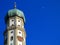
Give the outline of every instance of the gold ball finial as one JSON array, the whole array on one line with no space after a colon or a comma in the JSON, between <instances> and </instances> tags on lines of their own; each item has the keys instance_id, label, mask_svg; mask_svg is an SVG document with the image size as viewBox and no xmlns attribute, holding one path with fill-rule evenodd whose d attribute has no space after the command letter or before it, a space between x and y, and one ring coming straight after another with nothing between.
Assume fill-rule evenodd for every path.
<instances>
[{"instance_id":1,"label":"gold ball finial","mask_svg":"<svg viewBox=\"0 0 60 45\"><path fill-rule=\"evenodd\" d=\"M14 8L16 8L16 2L14 2Z\"/></svg>"}]
</instances>

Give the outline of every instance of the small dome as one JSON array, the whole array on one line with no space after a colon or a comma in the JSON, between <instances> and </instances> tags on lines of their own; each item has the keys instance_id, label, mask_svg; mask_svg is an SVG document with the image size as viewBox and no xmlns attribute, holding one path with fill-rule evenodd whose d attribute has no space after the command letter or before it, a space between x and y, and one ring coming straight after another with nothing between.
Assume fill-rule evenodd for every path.
<instances>
[{"instance_id":1,"label":"small dome","mask_svg":"<svg viewBox=\"0 0 60 45\"><path fill-rule=\"evenodd\" d=\"M8 16L18 16L23 18L25 23L25 19L24 14L21 10L17 9L12 9L8 11Z\"/></svg>"}]
</instances>

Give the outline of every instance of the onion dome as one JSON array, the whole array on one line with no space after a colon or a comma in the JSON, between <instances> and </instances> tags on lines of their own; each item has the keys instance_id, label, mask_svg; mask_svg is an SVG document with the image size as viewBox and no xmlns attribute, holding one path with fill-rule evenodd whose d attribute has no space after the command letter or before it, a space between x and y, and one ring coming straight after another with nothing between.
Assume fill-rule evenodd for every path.
<instances>
[{"instance_id":1,"label":"onion dome","mask_svg":"<svg viewBox=\"0 0 60 45\"><path fill-rule=\"evenodd\" d=\"M25 19L24 14L21 10L14 8L16 9L12 9L8 11L8 15L9 17L16 16L22 17L24 20L25 23Z\"/></svg>"},{"instance_id":2,"label":"onion dome","mask_svg":"<svg viewBox=\"0 0 60 45\"><path fill-rule=\"evenodd\" d=\"M25 23L25 19L24 14L21 10L17 9L16 8L16 4L15 2L14 9L9 10L5 18L7 22L7 18L15 16L19 16L19 17L23 18L23 19Z\"/></svg>"}]
</instances>

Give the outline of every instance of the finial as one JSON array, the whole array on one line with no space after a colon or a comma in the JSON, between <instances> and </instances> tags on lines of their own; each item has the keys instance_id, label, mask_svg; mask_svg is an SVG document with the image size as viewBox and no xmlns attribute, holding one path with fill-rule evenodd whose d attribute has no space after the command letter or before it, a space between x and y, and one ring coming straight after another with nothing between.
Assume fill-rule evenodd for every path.
<instances>
[{"instance_id":1,"label":"finial","mask_svg":"<svg viewBox=\"0 0 60 45\"><path fill-rule=\"evenodd\" d=\"M16 8L16 2L14 2L14 8Z\"/></svg>"}]
</instances>

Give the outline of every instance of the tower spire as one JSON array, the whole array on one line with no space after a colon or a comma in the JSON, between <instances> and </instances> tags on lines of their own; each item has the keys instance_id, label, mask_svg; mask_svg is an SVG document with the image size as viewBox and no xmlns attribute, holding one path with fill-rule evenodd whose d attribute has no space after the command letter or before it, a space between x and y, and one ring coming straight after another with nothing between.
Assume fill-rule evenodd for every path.
<instances>
[{"instance_id":1,"label":"tower spire","mask_svg":"<svg viewBox=\"0 0 60 45\"><path fill-rule=\"evenodd\" d=\"M16 8L16 2L14 2L14 8Z\"/></svg>"}]
</instances>

